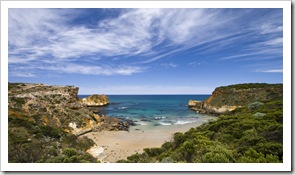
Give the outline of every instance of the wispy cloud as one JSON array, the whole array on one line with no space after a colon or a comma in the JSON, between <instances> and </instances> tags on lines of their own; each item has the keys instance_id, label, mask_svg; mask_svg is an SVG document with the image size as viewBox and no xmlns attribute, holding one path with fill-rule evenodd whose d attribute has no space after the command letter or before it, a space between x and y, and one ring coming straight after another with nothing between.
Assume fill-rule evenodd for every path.
<instances>
[{"instance_id":1,"label":"wispy cloud","mask_svg":"<svg viewBox=\"0 0 295 175\"><path fill-rule=\"evenodd\" d=\"M30 64L31 69L34 64L38 70L43 66L33 61L48 64L46 70L68 73L95 74L108 75L118 74L127 75L141 72L142 68L138 67L124 67L110 68L107 66L94 66L90 65L78 66L78 62L81 61L81 57L91 57L95 59L95 55L110 57L123 55L128 57L143 54L153 54L156 56L140 62L145 63L154 61L184 49L175 48L175 44L179 46L183 45L193 38L199 41L206 39L204 35L195 36L198 33L202 33L204 28L216 18L216 13L205 13L203 9L134 9L126 10L117 18L109 18L105 20L98 21L97 26L92 28L81 25L71 25L69 21L80 14L72 15L72 10L62 9L9 9L9 64L13 65L22 64ZM161 53L152 48L165 41L168 42L168 47L174 47L173 51ZM57 69L54 63L67 60L69 66L59 66ZM191 31L197 29L195 33ZM15 73L10 75L20 75ZM208 17L204 18L205 14Z\"/></svg>"},{"instance_id":2,"label":"wispy cloud","mask_svg":"<svg viewBox=\"0 0 295 175\"><path fill-rule=\"evenodd\" d=\"M157 85L159 86L151 85L139 85L135 86L113 86L103 87L99 87L95 90L105 94L154 94L207 94L213 91L215 89L213 88L209 87L205 87L185 86L163 86ZM80 93L85 94L90 93L88 92L82 92Z\"/></svg>"},{"instance_id":3,"label":"wispy cloud","mask_svg":"<svg viewBox=\"0 0 295 175\"><path fill-rule=\"evenodd\" d=\"M281 32L283 30L283 26L279 25L275 25L270 23L267 23L261 26L261 34L266 34L270 33Z\"/></svg>"},{"instance_id":4,"label":"wispy cloud","mask_svg":"<svg viewBox=\"0 0 295 175\"><path fill-rule=\"evenodd\" d=\"M47 67L43 67L44 69L51 70L59 72L68 73L82 74L97 75L130 75L134 73L138 73L143 71L143 68L139 67L123 66L118 67L116 66L90 66L88 65L86 66L74 64L68 64L66 65L62 65Z\"/></svg>"},{"instance_id":5,"label":"wispy cloud","mask_svg":"<svg viewBox=\"0 0 295 175\"><path fill-rule=\"evenodd\" d=\"M115 75L129 75L142 72L146 70L147 69L143 67L131 66L109 66L105 65L101 66L81 65L70 63L66 64L61 63L57 64L47 65L40 66L39 63L37 68L37 65L25 66L18 67L17 69L13 68L9 68L11 69L12 76L31 77L32 77L36 76L35 71L45 70L48 71L53 71L59 73L77 74L94 75L104 75L108 76Z\"/></svg>"},{"instance_id":6,"label":"wispy cloud","mask_svg":"<svg viewBox=\"0 0 295 175\"><path fill-rule=\"evenodd\" d=\"M281 37L277 37L279 38L272 39L263 43L263 44L267 45L276 46L282 46L283 42L283 38Z\"/></svg>"},{"instance_id":7,"label":"wispy cloud","mask_svg":"<svg viewBox=\"0 0 295 175\"><path fill-rule=\"evenodd\" d=\"M272 69L268 70L257 70L256 72L270 73L283 73L283 69Z\"/></svg>"},{"instance_id":8,"label":"wispy cloud","mask_svg":"<svg viewBox=\"0 0 295 175\"><path fill-rule=\"evenodd\" d=\"M35 75L33 70L41 70L59 73L105 75L130 75L145 71L147 64L185 51L191 48L195 48L194 53L198 55L206 53L214 54L226 48L234 52L214 58L226 61L234 59L248 58L254 56L266 57L271 55L277 57L282 54L282 37L276 34L282 32L282 24L276 20L276 13L269 15L271 19L263 21L259 19L241 23L239 19L246 15L251 14L251 10L238 10L230 9L226 11L219 9L187 9L121 9L117 16L108 16L95 19L92 25L88 25L81 23L77 24L74 21L88 11L81 9L9 9L9 76L21 76L19 67L23 67L24 75L31 76ZM246 46L238 50L234 50L234 46L239 42L245 40ZM173 64L168 61L166 67L176 68L178 64ZM129 66L122 62L128 60ZM244 29L240 30L241 24ZM257 36L257 32L262 35Z\"/></svg>"},{"instance_id":9,"label":"wispy cloud","mask_svg":"<svg viewBox=\"0 0 295 175\"><path fill-rule=\"evenodd\" d=\"M36 74L30 72L18 71L10 71L11 76L22 77L26 78L31 77L36 77Z\"/></svg>"}]
</instances>

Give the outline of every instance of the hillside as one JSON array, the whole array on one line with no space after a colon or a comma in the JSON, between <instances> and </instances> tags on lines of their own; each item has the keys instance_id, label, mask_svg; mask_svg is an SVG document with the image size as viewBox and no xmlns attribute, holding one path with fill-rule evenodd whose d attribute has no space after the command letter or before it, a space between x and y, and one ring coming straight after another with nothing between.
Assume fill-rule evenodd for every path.
<instances>
[{"instance_id":1,"label":"hillside","mask_svg":"<svg viewBox=\"0 0 295 175\"><path fill-rule=\"evenodd\" d=\"M262 103L274 99L282 99L283 91L283 84L276 84L254 83L250 83L248 84L239 84L219 87L214 90L211 96L207 99L201 102L195 101L193 100L189 101L189 105L190 109L197 111L199 113L223 113L234 110L239 107L246 106L254 102L258 103Z\"/></svg>"},{"instance_id":2,"label":"hillside","mask_svg":"<svg viewBox=\"0 0 295 175\"><path fill-rule=\"evenodd\" d=\"M79 88L72 86L53 86L41 84L15 83L8 83L8 103L9 151L9 162L96 162L96 158L85 152L94 145L93 141L84 137L77 137L91 131L126 129L126 123L119 122L120 120L97 115L90 111L85 104L81 103L77 96ZM106 96L101 97L106 99Z\"/></svg>"},{"instance_id":3,"label":"hillside","mask_svg":"<svg viewBox=\"0 0 295 175\"><path fill-rule=\"evenodd\" d=\"M195 128L192 128L188 131L184 133L175 133L170 141L164 143L160 148L146 148L142 154L135 154L124 160L117 161L122 163L149 162L174 163L178 162L193 163L274 163L283 162L283 110L282 85L248 84L246 85L236 85L225 87L216 88L212 96L203 102L191 102L191 105L202 104L206 104L223 106L222 101L229 105L239 105L240 107L227 112L219 116L217 120L211 121ZM236 101L232 98L241 98Z\"/></svg>"}]
</instances>

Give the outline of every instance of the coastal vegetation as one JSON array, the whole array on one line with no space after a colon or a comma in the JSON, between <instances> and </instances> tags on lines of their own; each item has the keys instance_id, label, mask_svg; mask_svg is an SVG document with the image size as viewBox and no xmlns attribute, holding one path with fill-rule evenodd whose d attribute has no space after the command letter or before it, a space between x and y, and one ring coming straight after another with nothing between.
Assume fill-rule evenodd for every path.
<instances>
[{"instance_id":1,"label":"coastal vegetation","mask_svg":"<svg viewBox=\"0 0 295 175\"><path fill-rule=\"evenodd\" d=\"M95 143L90 139L83 137L79 138L72 134L66 132L60 127L55 126L45 125L36 121L38 116L32 117L26 115L16 111L9 110L9 119L8 142L8 156L9 162L14 163L39 163L43 162L48 163L72 163L93 162L97 162L97 160L85 151Z\"/></svg>"},{"instance_id":2,"label":"coastal vegetation","mask_svg":"<svg viewBox=\"0 0 295 175\"><path fill-rule=\"evenodd\" d=\"M118 163L136 163L151 162L171 163L175 162L198 163L266 163L270 162L274 163L283 162L283 112L282 89L282 85L257 84L233 85L229 87L223 87L222 89L235 91L237 89L242 90L259 88L276 89L268 93L277 92L268 99L262 98L255 98L258 100L241 107L237 108L231 112L227 112L219 116L217 120L207 122L196 128L192 128L188 131L184 133L176 132L170 142L165 142L160 148L146 148L143 153L130 156L125 160L119 160ZM264 93L264 91L256 91L257 97L261 96L260 92ZM239 96L234 97L239 99Z\"/></svg>"},{"instance_id":3,"label":"coastal vegetation","mask_svg":"<svg viewBox=\"0 0 295 175\"><path fill-rule=\"evenodd\" d=\"M282 99L283 91L283 85L281 84L276 84L256 83L250 83L246 84L240 84L225 86L217 87L212 94L211 98L207 99L204 103L219 107L224 106L222 105L233 106L244 106L256 101L260 101L260 102L273 100L274 99Z\"/></svg>"}]
</instances>

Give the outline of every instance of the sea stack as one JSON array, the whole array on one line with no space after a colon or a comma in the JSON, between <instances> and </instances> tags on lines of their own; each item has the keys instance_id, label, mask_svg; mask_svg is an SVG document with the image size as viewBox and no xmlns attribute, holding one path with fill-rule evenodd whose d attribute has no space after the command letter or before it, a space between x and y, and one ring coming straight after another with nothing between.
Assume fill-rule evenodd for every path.
<instances>
[{"instance_id":1,"label":"sea stack","mask_svg":"<svg viewBox=\"0 0 295 175\"><path fill-rule=\"evenodd\" d=\"M102 95L94 94L92 95L91 95L87 97L82 99L82 103L89 107L99 107L104 106L109 104L109 100L107 96L103 94Z\"/></svg>"}]
</instances>

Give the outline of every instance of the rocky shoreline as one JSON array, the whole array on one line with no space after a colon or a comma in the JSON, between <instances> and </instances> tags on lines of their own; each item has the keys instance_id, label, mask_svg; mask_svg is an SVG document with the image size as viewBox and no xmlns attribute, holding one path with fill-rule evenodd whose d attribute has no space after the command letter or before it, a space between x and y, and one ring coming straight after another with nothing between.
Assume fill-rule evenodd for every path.
<instances>
[{"instance_id":1,"label":"rocky shoreline","mask_svg":"<svg viewBox=\"0 0 295 175\"><path fill-rule=\"evenodd\" d=\"M189 100L189 101L188 105L189 109L201 114L217 114L215 115L222 114L228 112L230 112L241 106L232 106L224 105L220 107L215 107L211 105L209 105L204 102L199 101L195 100Z\"/></svg>"},{"instance_id":2,"label":"rocky shoreline","mask_svg":"<svg viewBox=\"0 0 295 175\"><path fill-rule=\"evenodd\" d=\"M278 94L282 94L283 88L282 84L277 84L255 83L251 83L247 84L239 84L221 87L216 88L212 93L212 95L207 99L203 101L189 100L188 104L188 108L198 113L205 114L214 114L218 115L233 111L238 108L250 105L250 104L255 103L266 101L273 98ZM275 97L280 99L281 97Z\"/></svg>"}]
</instances>

